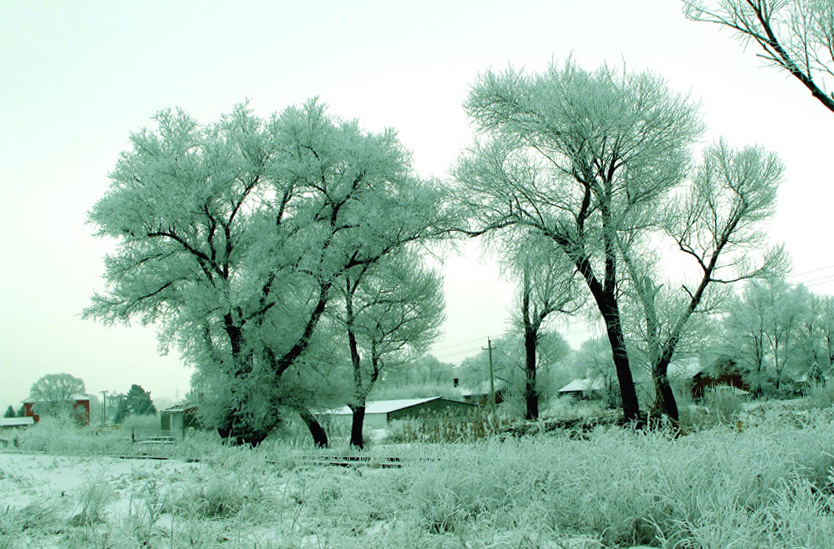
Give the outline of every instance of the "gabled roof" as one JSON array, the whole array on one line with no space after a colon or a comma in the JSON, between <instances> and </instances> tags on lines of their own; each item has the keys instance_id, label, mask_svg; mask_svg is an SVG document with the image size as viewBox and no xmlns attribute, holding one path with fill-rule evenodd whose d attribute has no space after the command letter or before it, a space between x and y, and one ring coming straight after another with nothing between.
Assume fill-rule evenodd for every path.
<instances>
[{"instance_id":1,"label":"gabled roof","mask_svg":"<svg viewBox=\"0 0 834 549\"><path fill-rule=\"evenodd\" d=\"M462 396L484 395L488 395L490 391L490 385L488 379L480 383L473 386L469 385L460 385L458 388ZM495 380L494 384L494 388L496 392L507 389L507 383L502 380Z\"/></svg>"},{"instance_id":2,"label":"gabled roof","mask_svg":"<svg viewBox=\"0 0 834 549\"><path fill-rule=\"evenodd\" d=\"M435 400L442 399L438 396L429 398L413 399L386 400L370 401L366 402L365 414L378 414L389 413L394 411L412 407L418 405ZM347 405L343 407L325 412L332 415L350 415L353 413Z\"/></svg>"},{"instance_id":3,"label":"gabled roof","mask_svg":"<svg viewBox=\"0 0 834 549\"><path fill-rule=\"evenodd\" d=\"M174 413L178 413L197 410L198 406L195 404L183 403L161 410L160 412Z\"/></svg>"},{"instance_id":4,"label":"gabled roof","mask_svg":"<svg viewBox=\"0 0 834 549\"><path fill-rule=\"evenodd\" d=\"M594 379L586 378L572 381L557 392L563 393L570 392L581 392L599 390L603 390L605 386L604 381L598 378Z\"/></svg>"}]
</instances>

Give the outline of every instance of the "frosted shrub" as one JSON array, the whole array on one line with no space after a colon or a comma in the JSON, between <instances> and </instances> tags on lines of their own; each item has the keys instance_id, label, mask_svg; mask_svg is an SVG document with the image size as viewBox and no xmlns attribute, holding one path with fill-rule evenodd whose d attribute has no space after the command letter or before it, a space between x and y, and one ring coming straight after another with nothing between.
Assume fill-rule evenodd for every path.
<instances>
[{"instance_id":1,"label":"frosted shrub","mask_svg":"<svg viewBox=\"0 0 834 549\"><path fill-rule=\"evenodd\" d=\"M73 421L60 418L45 417L33 426L21 430L16 434L17 446L23 450L44 452L63 455L84 455L110 453L130 453L130 433L125 434L121 429L102 429L86 426L79 426Z\"/></svg>"},{"instance_id":2,"label":"frosted shrub","mask_svg":"<svg viewBox=\"0 0 834 549\"><path fill-rule=\"evenodd\" d=\"M731 387L716 387L705 391L703 402L717 421L723 423L733 421L743 409L743 400Z\"/></svg>"},{"instance_id":3,"label":"frosted shrub","mask_svg":"<svg viewBox=\"0 0 834 549\"><path fill-rule=\"evenodd\" d=\"M808 408L828 408L834 406L834 382L829 383L815 383L810 386L806 393L806 397L805 401Z\"/></svg>"},{"instance_id":4,"label":"frosted shrub","mask_svg":"<svg viewBox=\"0 0 834 549\"><path fill-rule=\"evenodd\" d=\"M71 518L70 523L77 526L84 525L89 525L100 522L104 522L106 518L106 507L114 498L113 490L107 482L101 479L93 479L81 487L78 499L78 506L76 514Z\"/></svg>"}]
</instances>

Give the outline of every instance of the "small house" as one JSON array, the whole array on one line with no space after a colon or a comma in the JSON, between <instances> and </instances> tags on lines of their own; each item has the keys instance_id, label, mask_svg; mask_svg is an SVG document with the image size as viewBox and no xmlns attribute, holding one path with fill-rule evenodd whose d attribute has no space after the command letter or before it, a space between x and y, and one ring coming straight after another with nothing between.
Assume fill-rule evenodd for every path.
<instances>
[{"instance_id":1,"label":"small house","mask_svg":"<svg viewBox=\"0 0 834 549\"><path fill-rule=\"evenodd\" d=\"M460 395L464 402L475 404L483 407L490 405L490 393L489 382L483 382L480 386L473 388L466 388L455 385L460 391ZM503 381L499 381L494 387L495 395L495 401L496 405L500 404L506 400L509 389Z\"/></svg>"},{"instance_id":2,"label":"small house","mask_svg":"<svg viewBox=\"0 0 834 549\"><path fill-rule=\"evenodd\" d=\"M583 399L601 395L605 389L605 383L603 379L599 378L585 378L572 381L557 391L560 396L571 396L577 398Z\"/></svg>"},{"instance_id":3,"label":"small house","mask_svg":"<svg viewBox=\"0 0 834 549\"><path fill-rule=\"evenodd\" d=\"M717 387L733 387L746 393L749 388L748 384L744 380L740 372L723 372L715 376L712 376L701 371L699 371L692 379L691 393L694 400L700 401L707 390Z\"/></svg>"},{"instance_id":4,"label":"small house","mask_svg":"<svg viewBox=\"0 0 834 549\"><path fill-rule=\"evenodd\" d=\"M38 423L42 415L61 415L69 412L71 417L80 425L87 426L90 424L90 400L88 395L75 395L63 402L37 401L30 399L24 402L24 417L28 417L32 418L34 423Z\"/></svg>"},{"instance_id":5,"label":"small house","mask_svg":"<svg viewBox=\"0 0 834 549\"><path fill-rule=\"evenodd\" d=\"M414 418L440 412L469 412L478 405L446 399L438 396L430 398L370 401L366 402L364 423L365 427L374 429L387 427L390 421ZM327 411L321 414L327 416L340 423L345 423L349 425L352 417L352 412L348 406L337 409Z\"/></svg>"},{"instance_id":6,"label":"small house","mask_svg":"<svg viewBox=\"0 0 834 549\"><path fill-rule=\"evenodd\" d=\"M198 408L196 404L182 404L165 409L160 412L160 427L162 431L169 431L175 436L183 437L187 428L200 429L200 424L197 416Z\"/></svg>"}]
</instances>

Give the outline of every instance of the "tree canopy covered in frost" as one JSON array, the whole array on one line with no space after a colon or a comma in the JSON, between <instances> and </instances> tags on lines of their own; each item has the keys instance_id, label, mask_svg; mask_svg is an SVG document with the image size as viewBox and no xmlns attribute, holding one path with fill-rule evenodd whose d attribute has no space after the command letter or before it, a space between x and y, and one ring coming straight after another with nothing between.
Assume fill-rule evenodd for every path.
<instances>
[{"instance_id":1,"label":"tree canopy covered in frost","mask_svg":"<svg viewBox=\"0 0 834 549\"><path fill-rule=\"evenodd\" d=\"M132 149L124 153L111 174L111 188L88 215L100 235L117 239L118 251L106 259L106 292L96 295L84 315L108 322L126 322L135 319L159 325L163 345L176 344L202 372L209 399L221 404L217 422L223 435L239 442L260 442L273 425L284 394L280 377L301 358L313 339L336 282L352 269L373 264L407 244L436 235L442 216L441 194L430 181L419 180L411 171L410 158L391 129L377 134L363 132L356 122L336 120L315 100L263 120L241 105L215 123L202 125L182 111L164 111L154 116L155 126L132 134Z\"/></svg>"},{"instance_id":2,"label":"tree canopy covered in frost","mask_svg":"<svg viewBox=\"0 0 834 549\"><path fill-rule=\"evenodd\" d=\"M618 380L626 421L639 418L639 406L632 374L633 360L627 345L624 307L634 307L644 323L656 392L655 406L677 422L677 411L665 372L694 311L701 305L711 284L747 278L784 264L780 250L768 255L763 265L752 266L743 252L761 244L757 225L771 214L782 167L776 157L757 148L734 150L722 142L708 149L700 166L693 171L691 150L703 127L695 102L668 89L662 80L648 73L619 73L607 67L587 72L570 61L533 76L514 70L483 74L473 89L465 106L482 138L453 171L459 185L459 200L468 206L472 218L469 234L523 228L550 240L573 266L565 275L579 274L604 323ZM666 320L661 321L657 302L663 283L653 251L656 238L664 238L696 265Z\"/></svg>"}]
</instances>

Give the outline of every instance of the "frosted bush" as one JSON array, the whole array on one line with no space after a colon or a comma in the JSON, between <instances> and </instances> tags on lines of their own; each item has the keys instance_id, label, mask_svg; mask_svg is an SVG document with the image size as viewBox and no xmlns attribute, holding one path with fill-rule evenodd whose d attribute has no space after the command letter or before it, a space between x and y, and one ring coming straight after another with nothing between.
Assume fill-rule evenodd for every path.
<instances>
[{"instance_id":1,"label":"frosted bush","mask_svg":"<svg viewBox=\"0 0 834 549\"><path fill-rule=\"evenodd\" d=\"M87 426L80 426L70 420L60 418L44 417L36 424L21 430L16 434L17 445L21 450L46 452L63 455L84 455L110 453L128 453L130 449L130 433L125 434L121 429L103 429Z\"/></svg>"},{"instance_id":2,"label":"frosted bush","mask_svg":"<svg viewBox=\"0 0 834 549\"><path fill-rule=\"evenodd\" d=\"M815 383L810 386L806 393L806 406L809 408L829 408L834 406L834 382L829 383Z\"/></svg>"},{"instance_id":3,"label":"frosted bush","mask_svg":"<svg viewBox=\"0 0 834 549\"><path fill-rule=\"evenodd\" d=\"M743 400L732 387L724 386L718 386L705 391L703 401L704 405L708 408L718 422L730 422L736 418L743 408Z\"/></svg>"},{"instance_id":4,"label":"frosted bush","mask_svg":"<svg viewBox=\"0 0 834 549\"><path fill-rule=\"evenodd\" d=\"M77 512L73 516L70 521L72 525L88 525L100 522L104 522L106 518L106 507L114 498L113 490L107 482L101 479L92 479L82 486L79 491Z\"/></svg>"}]
</instances>

